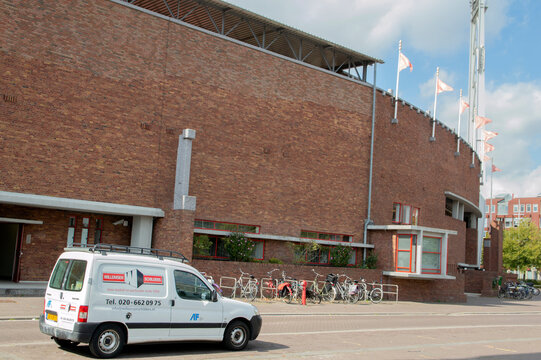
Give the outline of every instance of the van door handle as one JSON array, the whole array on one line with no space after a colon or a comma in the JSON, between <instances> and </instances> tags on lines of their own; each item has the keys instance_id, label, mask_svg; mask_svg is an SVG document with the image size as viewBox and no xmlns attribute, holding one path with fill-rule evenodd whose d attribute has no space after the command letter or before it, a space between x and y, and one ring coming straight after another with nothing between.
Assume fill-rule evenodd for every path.
<instances>
[{"instance_id":1,"label":"van door handle","mask_svg":"<svg viewBox=\"0 0 541 360\"><path fill-rule=\"evenodd\" d=\"M171 300L171 306L175 306L175 300Z\"/></svg>"}]
</instances>

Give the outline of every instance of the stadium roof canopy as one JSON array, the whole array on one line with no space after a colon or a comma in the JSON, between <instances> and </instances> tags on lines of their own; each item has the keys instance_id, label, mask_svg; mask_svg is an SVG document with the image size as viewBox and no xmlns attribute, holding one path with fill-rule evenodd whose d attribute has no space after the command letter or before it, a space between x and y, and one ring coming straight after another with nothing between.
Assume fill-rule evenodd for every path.
<instances>
[{"instance_id":1,"label":"stadium roof canopy","mask_svg":"<svg viewBox=\"0 0 541 360\"><path fill-rule=\"evenodd\" d=\"M323 39L269 19L228 3L217 0L120 0L119 2L127 3L192 25L257 47L299 61L358 80L366 81L367 67L376 63L383 63L383 61L346 48Z\"/></svg>"}]
</instances>

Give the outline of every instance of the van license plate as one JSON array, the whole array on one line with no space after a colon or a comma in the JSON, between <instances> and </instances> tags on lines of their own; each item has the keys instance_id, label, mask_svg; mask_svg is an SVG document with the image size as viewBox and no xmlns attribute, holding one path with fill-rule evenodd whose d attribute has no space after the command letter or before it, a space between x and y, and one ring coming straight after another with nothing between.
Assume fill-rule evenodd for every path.
<instances>
[{"instance_id":1,"label":"van license plate","mask_svg":"<svg viewBox=\"0 0 541 360\"><path fill-rule=\"evenodd\" d=\"M58 317L57 314L52 314L54 313L47 312L46 315L46 319L52 321L56 322L58 321Z\"/></svg>"}]
</instances>

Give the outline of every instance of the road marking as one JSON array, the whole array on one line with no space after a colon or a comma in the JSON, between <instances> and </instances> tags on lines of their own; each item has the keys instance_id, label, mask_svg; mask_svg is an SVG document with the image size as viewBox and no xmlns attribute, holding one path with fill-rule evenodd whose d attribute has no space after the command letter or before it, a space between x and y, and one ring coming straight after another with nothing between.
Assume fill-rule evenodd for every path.
<instances>
[{"instance_id":1,"label":"road marking","mask_svg":"<svg viewBox=\"0 0 541 360\"><path fill-rule=\"evenodd\" d=\"M419 327L392 328L370 329L360 329L338 330L305 331L303 332L286 332L266 333L262 333L258 336L273 336L298 335L332 334L349 333L355 332L362 333L384 332L399 331L409 331L432 330L445 330L462 329L505 328L539 327L541 327L541 324L495 324L491 325L474 325L452 326Z\"/></svg>"},{"instance_id":2,"label":"road marking","mask_svg":"<svg viewBox=\"0 0 541 360\"><path fill-rule=\"evenodd\" d=\"M18 343L0 344L0 348L15 347L26 346L45 345L52 345L55 343L52 341L43 341L41 342L32 342Z\"/></svg>"}]
</instances>

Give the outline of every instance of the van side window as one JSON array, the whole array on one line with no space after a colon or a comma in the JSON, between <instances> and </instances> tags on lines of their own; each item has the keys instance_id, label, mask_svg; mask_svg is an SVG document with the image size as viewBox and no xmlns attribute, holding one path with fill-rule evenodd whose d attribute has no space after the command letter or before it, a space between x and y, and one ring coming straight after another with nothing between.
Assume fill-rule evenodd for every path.
<instances>
[{"instance_id":1,"label":"van side window","mask_svg":"<svg viewBox=\"0 0 541 360\"><path fill-rule=\"evenodd\" d=\"M76 260L62 259L56 265L50 280L49 286L55 289L73 291L81 291L83 284L87 262L83 260Z\"/></svg>"},{"instance_id":2,"label":"van side window","mask_svg":"<svg viewBox=\"0 0 541 360\"><path fill-rule=\"evenodd\" d=\"M193 274L175 269L174 274L176 290L177 293L182 299L202 301L211 299L211 291L202 280Z\"/></svg>"}]
</instances>

